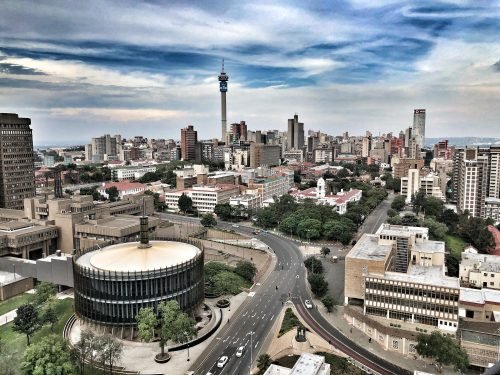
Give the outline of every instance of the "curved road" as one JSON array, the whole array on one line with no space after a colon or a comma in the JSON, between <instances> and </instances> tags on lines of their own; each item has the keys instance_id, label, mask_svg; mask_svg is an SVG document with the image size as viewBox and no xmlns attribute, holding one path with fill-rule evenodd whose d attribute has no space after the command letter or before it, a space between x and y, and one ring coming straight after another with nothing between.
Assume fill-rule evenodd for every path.
<instances>
[{"instance_id":1,"label":"curved road","mask_svg":"<svg viewBox=\"0 0 500 375\"><path fill-rule=\"evenodd\" d=\"M303 304L303 299L311 299L306 280L306 274L302 254L294 242L267 232L262 232L259 236L260 240L268 245L274 251L276 259L276 266L263 283L255 287L228 324L216 335L211 344L193 364L191 369L197 375L204 375L208 373L235 375L248 373L251 365L255 359L282 308L284 301L289 300L293 302L302 318L309 324L314 331L337 348L364 365L381 374L392 374L396 375L409 374L409 372L378 357L350 340L324 319L316 309L307 310ZM229 223L220 223L218 227L226 229L233 229L243 234L252 235L253 228L248 227L231 228ZM180 217L176 215L163 215L173 221L194 222L199 220L195 218ZM223 368L217 368L216 363L221 356L226 356L230 359ZM241 358L234 356L237 348L243 345L247 348Z\"/></svg>"}]
</instances>

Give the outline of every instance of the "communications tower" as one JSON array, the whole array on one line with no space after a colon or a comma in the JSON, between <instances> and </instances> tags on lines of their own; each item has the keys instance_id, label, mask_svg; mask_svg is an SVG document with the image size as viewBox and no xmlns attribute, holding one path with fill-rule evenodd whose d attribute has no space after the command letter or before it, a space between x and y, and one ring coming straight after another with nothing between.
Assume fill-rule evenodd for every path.
<instances>
[{"instance_id":1,"label":"communications tower","mask_svg":"<svg viewBox=\"0 0 500 375\"><path fill-rule=\"evenodd\" d=\"M227 142L226 136L227 130L227 125L226 112L227 114L226 105L226 97L228 76L224 71L224 60L222 60L222 69L220 75L218 76L219 84L221 95L221 117L222 137L222 141Z\"/></svg>"}]
</instances>

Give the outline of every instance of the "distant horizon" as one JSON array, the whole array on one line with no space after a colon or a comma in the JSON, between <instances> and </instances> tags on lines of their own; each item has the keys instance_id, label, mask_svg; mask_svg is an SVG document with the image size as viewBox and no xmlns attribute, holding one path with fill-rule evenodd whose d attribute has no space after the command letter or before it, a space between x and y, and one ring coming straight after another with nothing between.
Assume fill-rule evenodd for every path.
<instances>
[{"instance_id":1,"label":"distant horizon","mask_svg":"<svg viewBox=\"0 0 500 375\"><path fill-rule=\"evenodd\" d=\"M0 32L0 112L13 112L32 119L34 139L39 143L76 143L75 138L86 139L102 132L127 134L140 132L145 136L159 138L178 138L182 127L193 124L203 139L221 136L220 94L217 80L223 57L229 78L227 96L228 124L246 119L249 129L286 129L287 119L297 113L306 126L328 133L341 133L340 128L359 135L366 129L375 134L401 131L412 126L414 108L427 109L426 136L457 134L468 136L500 136L500 22L500 2L454 1L342 0L332 3L321 1L295 2L280 0L270 3L265 1L217 2L169 2L121 0L91 0L66 6L55 0L39 1L3 1L0 5L3 23Z\"/></svg>"}]
</instances>

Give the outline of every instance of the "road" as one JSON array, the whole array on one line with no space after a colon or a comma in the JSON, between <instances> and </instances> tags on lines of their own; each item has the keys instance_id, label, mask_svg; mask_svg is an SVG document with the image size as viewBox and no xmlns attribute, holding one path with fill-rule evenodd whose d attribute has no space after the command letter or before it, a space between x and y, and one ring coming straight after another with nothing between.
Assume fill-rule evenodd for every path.
<instances>
[{"instance_id":1,"label":"road","mask_svg":"<svg viewBox=\"0 0 500 375\"><path fill-rule=\"evenodd\" d=\"M254 294L250 295L239 310L238 314L233 316L230 322L217 334L212 343L193 364L191 369L197 375L203 375L208 373L233 375L246 374L264 342L282 308L282 301L288 299L292 300L301 316L314 330L319 335L336 347L361 363L382 374L393 374L402 375L408 372L376 356L348 339L326 321L316 309L307 310L303 304L303 299L311 299L307 286L305 269L302 254L294 242L274 235L268 232L264 232L259 235L259 239L274 250L277 262L275 268L264 282L253 289ZM219 223L218 227L226 229L231 228L243 234L251 234L252 228L241 226L235 228L227 223ZM180 217L176 215L162 214L166 218L186 222L196 222L197 218ZM221 356L229 357L227 364L221 369L216 367L216 363ZM241 359L235 356L236 349L244 344L247 349ZM378 207L380 212L373 215L382 215L387 208ZM377 220L367 228L375 228Z\"/></svg>"},{"instance_id":2,"label":"road","mask_svg":"<svg viewBox=\"0 0 500 375\"><path fill-rule=\"evenodd\" d=\"M393 200L395 196L393 193L389 193L389 196L384 200L368 215L360 229L358 233L359 238L363 233L369 233L373 234L377 231L381 224L382 224L388 219L387 211L390 207Z\"/></svg>"}]
</instances>

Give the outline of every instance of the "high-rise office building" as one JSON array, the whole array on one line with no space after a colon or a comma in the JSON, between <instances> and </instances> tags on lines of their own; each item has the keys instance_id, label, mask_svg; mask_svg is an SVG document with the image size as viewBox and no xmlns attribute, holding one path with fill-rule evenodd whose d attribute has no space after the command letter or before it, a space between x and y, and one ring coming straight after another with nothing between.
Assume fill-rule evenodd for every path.
<instances>
[{"instance_id":1,"label":"high-rise office building","mask_svg":"<svg viewBox=\"0 0 500 375\"><path fill-rule=\"evenodd\" d=\"M418 145L419 149L423 148L425 144L425 130L426 110L424 109L414 109L413 128L413 135L415 144Z\"/></svg>"},{"instance_id":2,"label":"high-rise office building","mask_svg":"<svg viewBox=\"0 0 500 375\"><path fill-rule=\"evenodd\" d=\"M35 196L34 164L32 131L30 127L31 121L29 118L19 118L17 114L5 113L0 113L0 207L12 209L24 209L24 199Z\"/></svg>"},{"instance_id":3,"label":"high-rise office building","mask_svg":"<svg viewBox=\"0 0 500 375\"><path fill-rule=\"evenodd\" d=\"M218 76L219 84L221 95L221 126L222 130L221 139L222 142L227 142L227 121L226 114L227 116L226 103L226 94L228 86L227 87L227 82L229 78L227 74L224 71L224 60L222 60L222 67L220 75Z\"/></svg>"},{"instance_id":4,"label":"high-rise office building","mask_svg":"<svg viewBox=\"0 0 500 375\"><path fill-rule=\"evenodd\" d=\"M267 145L263 143L252 143L250 147L250 168L256 168L260 166L276 166L280 164L281 149L279 145Z\"/></svg>"},{"instance_id":5,"label":"high-rise office building","mask_svg":"<svg viewBox=\"0 0 500 375\"><path fill-rule=\"evenodd\" d=\"M103 162L104 161L117 159L120 153L121 147L121 135L116 135L112 136L108 134L106 134L100 137L92 138L91 143L86 146L86 150L90 152L92 156L89 160L95 163Z\"/></svg>"},{"instance_id":6,"label":"high-rise office building","mask_svg":"<svg viewBox=\"0 0 500 375\"><path fill-rule=\"evenodd\" d=\"M288 120L287 146L288 150L295 149L302 149L304 145L304 124L299 122L297 113L296 115L295 113L294 118Z\"/></svg>"},{"instance_id":7,"label":"high-rise office building","mask_svg":"<svg viewBox=\"0 0 500 375\"><path fill-rule=\"evenodd\" d=\"M240 121L240 123L235 123L231 124L231 132L235 137L238 140L247 140L247 126L245 122L246 121Z\"/></svg>"},{"instance_id":8,"label":"high-rise office building","mask_svg":"<svg viewBox=\"0 0 500 375\"><path fill-rule=\"evenodd\" d=\"M189 126L181 130L181 158L184 160L195 160L196 158L197 131L195 131L193 126L189 124Z\"/></svg>"}]
</instances>

